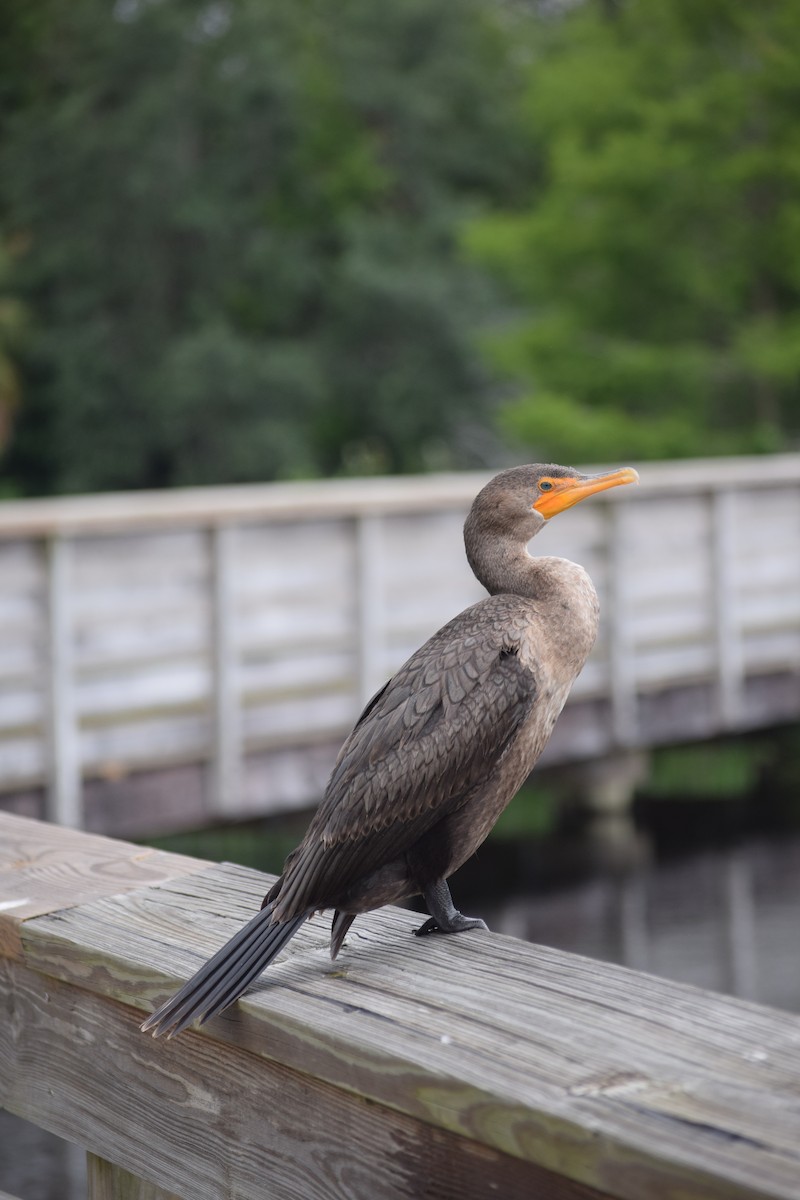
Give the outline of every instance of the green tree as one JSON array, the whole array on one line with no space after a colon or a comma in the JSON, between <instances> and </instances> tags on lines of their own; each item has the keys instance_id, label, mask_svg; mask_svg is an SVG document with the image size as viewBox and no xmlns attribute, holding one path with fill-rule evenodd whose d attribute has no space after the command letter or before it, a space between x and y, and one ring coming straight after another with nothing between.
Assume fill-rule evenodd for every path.
<instances>
[{"instance_id":1,"label":"green tree","mask_svg":"<svg viewBox=\"0 0 800 1200\"><path fill-rule=\"evenodd\" d=\"M0 238L0 451L9 439L20 396L20 383L16 360L22 341L26 324L26 315L23 305L8 289L7 283L10 273L10 266L16 253L21 252L21 247L8 246Z\"/></svg>"},{"instance_id":2,"label":"green tree","mask_svg":"<svg viewBox=\"0 0 800 1200\"><path fill-rule=\"evenodd\" d=\"M492 361L517 387L501 414L505 431L533 448L536 456L582 460L761 451L797 445L800 421L800 9L793 0L768 0L753 6L730 0L645 0L641 3L587 3L541 25L530 56L525 104L532 169L527 203L476 221L467 233L470 250L509 282L523 309L486 338Z\"/></svg>"},{"instance_id":3,"label":"green tree","mask_svg":"<svg viewBox=\"0 0 800 1200\"><path fill-rule=\"evenodd\" d=\"M43 0L41 6L21 6L3 61L18 64L0 86L7 113L0 121L0 221L30 245L13 279L33 318L22 369L24 403L4 467L19 490L43 492L232 481L363 470L405 470L470 462L464 430L482 418L483 373L467 330L483 300L484 286L458 246L459 223L489 198L502 197L515 178L515 140L506 136L516 101L506 33L480 0L434 5L425 0L400 0L386 7L369 0L345 0L333 7L315 0L171 0L77 0L69 5Z\"/></svg>"}]
</instances>

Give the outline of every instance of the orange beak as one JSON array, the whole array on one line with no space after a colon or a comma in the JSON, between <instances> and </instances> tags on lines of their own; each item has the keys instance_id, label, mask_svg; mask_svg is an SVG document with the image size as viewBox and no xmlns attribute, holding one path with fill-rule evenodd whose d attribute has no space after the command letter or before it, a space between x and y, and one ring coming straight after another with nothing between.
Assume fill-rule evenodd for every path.
<instances>
[{"instance_id":1,"label":"orange beak","mask_svg":"<svg viewBox=\"0 0 800 1200\"><path fill-rule=\"evenodd\" d=\"M553 477L550 481L553 485L552 489L542 493L532 507L547 519L573 506L593 494L621 485L638 482L639 475L633 468L622 468L614 471L588 476L576 476L563 478Z\"/></svg>"}]
</instances>

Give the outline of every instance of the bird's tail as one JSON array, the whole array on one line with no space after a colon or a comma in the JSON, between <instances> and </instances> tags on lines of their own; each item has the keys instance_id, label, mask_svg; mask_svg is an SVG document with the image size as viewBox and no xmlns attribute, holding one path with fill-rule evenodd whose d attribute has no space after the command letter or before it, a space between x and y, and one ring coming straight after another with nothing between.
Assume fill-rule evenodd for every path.
<instances>
[{"instance_id":1,"label":"bird's tail","mask_svg":"<svg viewBox=\"0 0 800 1200\"><path fill-rule=\"evenodd\" d=\"M230 939L180 990L142 1024L142 1031L152 1031L154 1038L165 1034L169 1038L175 1036L199 1018L201 1024L226 1008L236 1000L267 966L311 914L307 912L283 922L273 923L272 916L275 905L272 901Z\"/></svg>"}]
</instances>

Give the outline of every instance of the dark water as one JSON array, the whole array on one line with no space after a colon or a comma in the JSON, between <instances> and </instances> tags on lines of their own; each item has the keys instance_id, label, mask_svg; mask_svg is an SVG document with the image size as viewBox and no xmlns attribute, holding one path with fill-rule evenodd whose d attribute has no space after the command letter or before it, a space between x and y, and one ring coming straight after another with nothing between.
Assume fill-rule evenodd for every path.
<instances>
[{"instance_id":1,"label":"dark water","mask_svg":"<svg viewBox=\"0 0 800 1200\"><path fill-rule=\"evenodd\" d=\"M573 864L572 873L585 876L571 887L549 888L534 898L514 898L493 904L487 901L488 882L494 878L494 894L503 859L513 859L518 884L528 875L540 885L548 883L545 863L554 859L548 844L525 844L484 852L453 881L457 902L469 911L466 896L495 930L750 999L792 1011L800 1011L800 835L749 838L745 843L677 857L637 870L602 872ZM0 1189L24 1200L78 1200L86 1195L82 1152L7 1114L0 1113Z\"/></svg>"},{"instance_id":2,"label":"dark water","mask_svg":"<svg viewBox=\"0 0 800 1200\"><path fill-rule=\"evenodd\" d=\"M598 877L572 888L536 898L508 902L487 913L492 929L560 948L791 1011L800 1012L800 837L787 840L758 840L741 847L708 851L620 877Z\"/></svg>"}]
</instances>

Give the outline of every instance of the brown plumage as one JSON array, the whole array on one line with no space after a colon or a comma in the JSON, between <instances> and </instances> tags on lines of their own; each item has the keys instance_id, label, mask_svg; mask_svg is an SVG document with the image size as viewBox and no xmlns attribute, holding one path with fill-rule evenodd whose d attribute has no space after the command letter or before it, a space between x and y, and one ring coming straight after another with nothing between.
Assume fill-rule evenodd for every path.
<instances>
[{"instance_id":1,"label":"brown plumage","mask_svg":"<svg viewBox=\"0 0 800 1200\"><path fill-rule=\"evenodd\" d=\"M300 845L288 856L283 872L265 898L262 908L179 992L141 1026L172 1037L198 1018L204 1021L236 1000L309 916L319 909L334 909L330 952L334 958L355 915L422 893L431 916L416 933L453 932L486 925L455 910L446 880L481 844L536 762L596 637L598 615L596 594L586 571L565 559L529 556L526 545L550 517L597 491L636 480L636 473L628 469L588 477L565 467L533 465L509 469L496 476L476 497L465 525L465 546L470 566L491 595L459 614L426 642L372 698L340 751L322 801Z\"/></svg>"}]
</instances>

